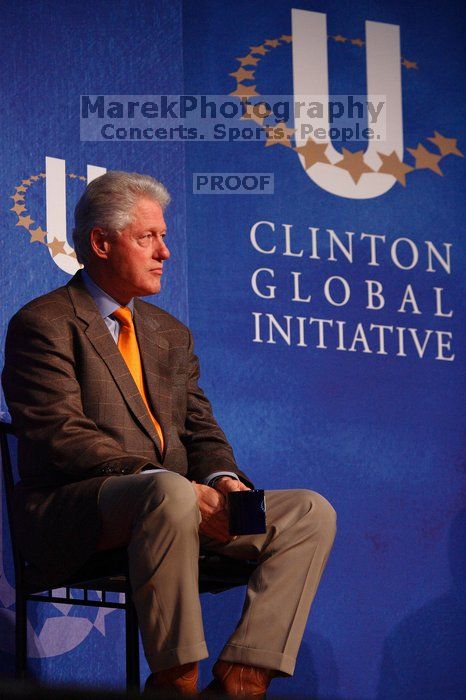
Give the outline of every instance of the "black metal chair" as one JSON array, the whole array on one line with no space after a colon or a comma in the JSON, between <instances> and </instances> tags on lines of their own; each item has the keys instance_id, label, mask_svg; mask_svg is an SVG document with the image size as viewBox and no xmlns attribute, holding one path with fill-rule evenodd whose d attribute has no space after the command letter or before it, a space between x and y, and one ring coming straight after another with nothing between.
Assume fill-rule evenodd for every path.
<instances>
[{"instance_id":1,"label":"black metal chair","mask_svg":"<svg viewBox=\"0 0 466 700\"><path fill-rule=\"evenodd\" d=\"M92 556L81 569L70 578L51 588L46 581L38 579L36 570L25 561L20 552L16 539L12 506L14 485L17 478L16 469L11 456L10 441L15 439L12 425L0 420L0 443L4 482L15 575L16 611L15 634L15 668L18 679L27 676L27 605L29 601L121 609L125 610L126 644L126 686L128 690L140 688L139 653L139 632L136 612L132 599L127 564L126 550L122 549L100 552ZM217 593L238 586L245 585L255 566L254 562L238 561L217 555L201 553L199 561L199 593ZM106 598L108 593L124 593L124 603ZM101 592L101 600L94 600L88 597L91 591ZM72 597L72 590L82 591L82 598Z\"/></svg>"}]
</instances>

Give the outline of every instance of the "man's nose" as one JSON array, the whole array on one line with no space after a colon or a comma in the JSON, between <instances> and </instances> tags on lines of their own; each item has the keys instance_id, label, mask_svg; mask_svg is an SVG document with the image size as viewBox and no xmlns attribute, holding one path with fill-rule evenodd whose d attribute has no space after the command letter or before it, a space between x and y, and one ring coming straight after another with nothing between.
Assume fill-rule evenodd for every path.
<instances>
[{"instance_id":1,"label":"man's nose","mask_svg":"<svg viewBox=\"0 0 466 700\"><path fill-rule=\"evenodd\" d=\"M170 257L171 253L163 240L160 240L158 245L154 247L153 252L153 257L157 259L161 259L166 260Z\"/></svg>"}]
</instances>

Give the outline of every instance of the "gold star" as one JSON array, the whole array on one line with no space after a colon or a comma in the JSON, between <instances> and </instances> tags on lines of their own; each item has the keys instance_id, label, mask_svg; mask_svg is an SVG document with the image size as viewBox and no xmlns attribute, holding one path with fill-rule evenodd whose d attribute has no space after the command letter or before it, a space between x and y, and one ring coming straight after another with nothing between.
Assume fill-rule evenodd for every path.
<instances>
[{"instance_id":1,"label":"gold star","mask_svg":"<svg viewBox=\"0 0 466 700\"><path fill-rule=\"evenodd\" d=\"M333 35L332 38L337 42L341 43L345 43L348 39L340 34L338 35Z\"/></svg>"},{"instance_id":2,"label":"gold star","mask_svg":"<svg viewBox=\"0 0 466 700\"><path fill-rule=\"evenodd\" d=\"M292 41L292 35L283 35L279 38L283 41L287 43L291 43Z\"/></svg>"},{"instance_id":3,"label":"gold star","mask_svg":"<svg viewBox=\"0 0 466 700\"><path fill-rule=\"evenodd\" d=\"M241 67L234 72L229 74L229 75L237 79L238 82L241 82L243 80L253 80L254 78L254 71L250 71L246 70L242 67Z\"/></svg>"},{"instance_id":4,"label":"gold star","mask_svg":"<svg viewBox=\"0 0 466 700\"><path fill-rule=\"evenodd\" d=\"M16 204L19 201L24 201L24 195L17 193L9 198L13 199Z\"/></svg>"},{"instance_id":5,"label":"gold star","mask_svg":"<svg viewBox=\"0 0 466 700\"><path fill-rule=\"evenodd\" d=\"M305 165L305 169L308 169L317 162L326 163L330 163L325 154L328 144L324 143L319 144L309 138L304 146L293 149L298 153L304 157Z\"/></svg>"},{"instance_id":6,"label":"gold star","mask_svg":"<svg viewBox=\"0 0 466 700\"><path fill-rule=\"evenodd\" d=\"M279 144L289 147L291 147L290 136L296 131L287 127L286 123L282 122L277 124L276 126L266 126L265 128L267 139L265 146L267 147Z\"/></svg>"},{"instance_id":7,"label":"gold star","mask_svg":"<svg viewBox=\"0 0 466 700\"><path fill-rule=\"evenodd\" d=\"M262 126L265 118L270 114L270 110L259 109L262 103L256 105L246 102L244 102L245 111L241 117L241 120L251 120ZM260 115L263 114L263 116Z\"/></svg>"},{"instance_id":8,"label":"gold star","mask_svg":"<svg viewBox=\"0 0 466 700\"><path fill-rule=\"evenodd\" d=\"M358 38L354 39L351 39L351 44L356 45L360 47L361 47L364 45L364 41L362 39Z\"/></svg>"},{"instance_id":9,"label":"gold star","mask_svg":"<svg viewBox=\"0 0 466 700\"><path fill-rule=\"evenodd\" d=\"M64 243L60 241L56 238L54 238L51 243L48 243L47 246L52 252L52 257L55 257L57 254L64 253Z\"/></svg>"},{"instance_id":10,"label":"gold star","mask_svg":"<svg viewBox=\"0 0 466 700\"><path fill-rule=\"evenodd\" d=\"M419 143L417 149L413 149L409 148L407 149L415 159L415 169L429 169L441 176L444 176L438 165L439 160L441 160L441 156L438 156L428 151L426 148Z\"/></svg>"},{"instance_id":11,"label":"gold star","mask_svg":"<svg viewBox=\"0 0 466 700\"><path fill-rule=\"evenodd\" d=\"M452 154L456 155L460 157L464 157L463 153L458 149L457 144L457 139L453 138L449 138L445 137L438 132L434 130L434 137L428 137L428 140L432 142L436 145L440 152L442 156Z\"/></svg>"},{"instance_id":12,"label":"gold star","mask_svg":"<svg viewBox=\"0 0 466 700\"><path fill-rule=\"evenodd\" d=\"M254 53L257 54L264 55L269 51L262 45L258 45L260 46L250 47L250 52L254 54Z\"/></svg>"},{"instance_id":13,"label":"gold star","mask_svg":"<svg viewBox=\"0 0 466 700\"><path fill-rule=\"evenodd\" d=\"M17 203L9 210L14 212L18 215L25 211L26 210L26 206L25 205L21 205Z\"/></svg>"},{"instance_id":14,"label":"gold star","mask_svg":"<svg viewBox=\"0 0 466 700\"><path fill-rule=\"evenodd\" d=\"M74 250L73 250L67 254L70 255L68 256L75 258L75 259L77 258L76 254Z\"/></svg>"},{"instance_id":15,"label":"gold star","mask_svg":"<svg viewBox=\"0 0 466 700\"><path fill-rule=\"evenodd\" d=\"M30 179L33 181L38 181L39 177L38 175L32 175Z\"/></svg>"},{"instance_id":16,"label":"gold star","mask_svg":"<svg viewBox=\"0 0 466 700\"><path fill-rule=\"evenodd\" d=\"M86 177L84 176L79 176L79 180L82 181L86 181Z\"/></svg>"},{"instance_id":17,"label":"gold star","mask_svg":"<svg viewBox=\"0 0 466 700\"><path fill-rule=\"evenodd\" d=\"M268 117L271 114L272 110L268 104L267 106L267 103L258 102L260 103L256 103L255 107L260 115L263 115L264 118Z\"/></svg>"},{"instance_id":18,"label":"gold star","mask_svg":"<svg viewBox=\"0 0 466 700\"><path fill-rule=\"evenodd\" d=\"M270 40L271 39L264 41L264 45L269 46L273 48L276 48L280 44L279 40L276 39Z\"/></svg>"},{"instance_id":19,"label":"gold star","mask_svg":"<svg viewBox=\"0 0 466 700\"><path fill-rule=\"evenodd\" d=\"M27 229L29 229L29 228L34 221L29 215L25 217L19 217L16 226L21 226Z\"/></svg>"},{"instance_id":20,"label":"gold star","mask_svg":"<svg viewBox=\"0 0 466 700\"><path fill-rule=\"evenodd\" d=\"M30 231L31 236L30 241L30 243L37 242L45 243L44 242L44 240L46 236L47 232L45 231L40 227L39 227L33 231Z\"/></svg>"},{"instance_id":21,"label":"gold star","mask_svg":"<svg viewBox=\"0 0 466 700\"><path fill-rule=\"evenodd\" d=\"M24 185L28 185L28 187L31 183L31 180L29 179L25 180L22 180L22 184Z\"/></svg>"},{"instance_id":22,"label":"gold star","mask_svg":"<svg viewBox=\"0 0 466 700\"><path fill-rule=\"evenodd\" d=\"M250 54L246 55L248 56L242 57L237 57L239 58L235 59L239 61L241 66L247 65L251 65L256 66L257 64L260 60L260 58L254 57Z\"/></svg>"},{"instance_id":23,"label":"gold star","mask_svg":"<svg viewBox=\"0 0 466 700\"><path fill-rule=\"evenodd\" d=\"M70 178L71 179L76 179L78 176L77 175L73 173L69 173L68 175Z\"/></svg>"},{"instance_id":24,"label":"gold star","mask_svg":"<svg viewBox=\"0 0 466 700\"><path fill-rule=\"evenodd\" d=\"M16 189L16 192L26 192L27 190L27 188L23 186L18 186L14 189Z\"/></svg>"},{"instance_id":25,"label":"gold star","mask_svg":"<svg viewBox=\"0 0 466 700\"><path fill-rule=\"evenodd\" d=\"M356 152L352 152L343 147L342 149L343 153L343 159L334 165L342 169L347 170L354 182L357 184L362 175L369 172L375 172L363 161L364 153L362 150Z\"/></svg>"},{"instance_id":26,"label":"gold star","mask_svg":"<svg viewBox=\"0 0 466 700\"><path fill-rule=\"evenodd\" d=\"M402 61L401 62L404 67L408 69L418 69L418 66L416 62L410 61L406 59L402 59Z\"/></svg>"},{"instance_id":27,"label":"gold star","mask_svg":"<svg viewBox=\"0 0 466 700\"><path fill-rule=\"evenodd\" d=\"M405 188L406 184L406 173L413 171L415 169L402 162L394 150L391 154L378 153L378 154L382 161L382 165L377 172L382 173L389 174L395 177L397 181L401 183Z\"/></svg>"},{"instance_id":28,"label":"gold star","mask_svg":"<svg viewBox=\"0 0 466 700\"><path fill-rule=\"evenodd\" d=\"M245 86L241 84L238 84L237 89L229 94L232 96L236 96L242 98L257 96L260 94L255 91L256 85L249 86Z\"/></svg>"}]
</instances>

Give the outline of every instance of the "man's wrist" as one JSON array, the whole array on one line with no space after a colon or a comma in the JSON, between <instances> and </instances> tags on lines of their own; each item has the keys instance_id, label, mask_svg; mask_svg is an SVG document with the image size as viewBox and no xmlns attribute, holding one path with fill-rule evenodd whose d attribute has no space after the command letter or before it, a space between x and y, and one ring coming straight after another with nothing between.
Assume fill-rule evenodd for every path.
<instances>
[{"instance_id":1,"label":"man's wrist","mask_svg":"<svg viewBox=\"0 0 466 700\"><path fill-rule=\"evenodd\" d=\"M213 488L216 482L220 479L226 477L231 478L238 481L240 480L237 474L233 472L227 471L221 471L219 470L212 473L204 480L204 484L205 484Z\"/></svg>"}]
</instances>

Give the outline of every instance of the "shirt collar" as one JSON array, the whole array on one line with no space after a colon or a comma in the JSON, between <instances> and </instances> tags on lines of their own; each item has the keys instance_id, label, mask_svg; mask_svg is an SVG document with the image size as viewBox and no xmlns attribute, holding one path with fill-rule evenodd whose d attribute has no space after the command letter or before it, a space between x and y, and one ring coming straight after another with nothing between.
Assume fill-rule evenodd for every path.
<instances>
[{"instance_id":1,"label":"shirt collar","mask_svg":"<svg viewBox=\"0 0 466 700\"><path fill-rule=\"evenodd\" d=\"M86 287L93 299L99 311L103 318L110 316L119 308L121 307L121 304L99 287L92 279L86 270L82 268L81 275ZM131 310L132 316L134 311L134 299L131 299L126 305Z\"/></svg>"}]
</instances>

